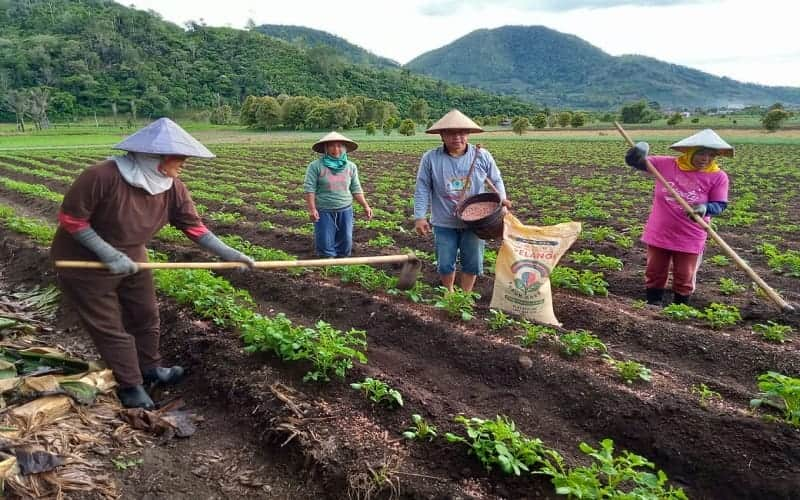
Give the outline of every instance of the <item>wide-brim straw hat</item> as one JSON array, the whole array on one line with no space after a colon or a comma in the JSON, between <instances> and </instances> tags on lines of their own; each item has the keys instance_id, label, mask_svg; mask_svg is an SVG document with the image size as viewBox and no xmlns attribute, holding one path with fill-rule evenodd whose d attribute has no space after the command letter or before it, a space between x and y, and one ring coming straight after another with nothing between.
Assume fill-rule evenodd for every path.
<instances>
[{"instance_id":1,"label":"wide-brim straw hat","mask_svg":"<svg viewBox=\"0 0 800 500\"><path fill-rule=\"evenodd\" d=\"M446 130L465 130L471 133L482 133L484 130L468 117L456 109L453 109L436 122L426 130L426 133L432 134L436 134Z\"/></svg>"},{"instance_id":2,"label":"wide-brim straw hat","mask_svg":"<svg viewBox=\"0 0 800 500\"><path fill-rule=\"evenodd\" d=\"M681 152L685 152L689 149L699 147L717 150L719 155L724 156L733 157L735 153L734 148L725 141L711 129L705 129L693 135L679 141L671 145L670 148Z\"/></svg>"},{"instance_id":3,"label":"wide-brim straw hat","mask_svg":"<svg viewBox=\"0 0 800 500\"><path fill-rule=\"evenodd\" d=\"M126 138L113 148L130 152L147 153L161 155L171 155L202 158L216 158L214 154L177 124L168 118L160 118Z\"/></svg>"},{"instance_id":4,"label":"wide-brim straw hat","mask_svg":"<svg viewBox=\"0 0 800 500\"><path fill-rule=\"evenodd\" d=\"M312 147L312 150L323 155L325 152L325 144L329 142L341 142L345 144L346 150L348 153L358 149L358 144L354 141L336 132L330 132L317 141Z\"/></svg>"}]
</instances>

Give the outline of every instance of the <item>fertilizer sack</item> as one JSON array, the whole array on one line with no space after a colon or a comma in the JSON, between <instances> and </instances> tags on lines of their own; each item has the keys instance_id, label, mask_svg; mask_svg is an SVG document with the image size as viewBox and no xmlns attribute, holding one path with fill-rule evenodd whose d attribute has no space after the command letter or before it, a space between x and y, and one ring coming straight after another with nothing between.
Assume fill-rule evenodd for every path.
<instances>
[{"instance_id":1,"label":"fertilizer sack","mask_svg":"<svg viewBox=\"0 0 800 500\"><path fill-rule=\"evenodd\" d=\"M505 215L503 241L496 260L494 288L490 307L512 313L529 320L557 326L561 326L554 314L552 300L551 286L549 276L562 256L576 240L581 230L581 222L570 222L541 227L524 225L510 213Z\"/></svg>"}]
</instances>

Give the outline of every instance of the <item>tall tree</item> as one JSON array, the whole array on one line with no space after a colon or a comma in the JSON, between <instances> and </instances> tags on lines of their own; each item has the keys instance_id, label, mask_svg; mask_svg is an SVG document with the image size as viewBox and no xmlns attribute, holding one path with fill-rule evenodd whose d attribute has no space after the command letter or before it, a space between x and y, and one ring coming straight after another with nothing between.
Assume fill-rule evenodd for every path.
<instances>
[{"instance_id":1,"label":"tall tree","mask_svg":"<svg viewBox=\"0 0 800 500\"><path fill-rule=\"evenodd\" d=\"M16 122L17 131L25 132L25 116L28 112L30 103L30 97L27 91L21 90L11 90L6 93L5 101L6 107L15 114Z\"/></svg>"}]
</instances>

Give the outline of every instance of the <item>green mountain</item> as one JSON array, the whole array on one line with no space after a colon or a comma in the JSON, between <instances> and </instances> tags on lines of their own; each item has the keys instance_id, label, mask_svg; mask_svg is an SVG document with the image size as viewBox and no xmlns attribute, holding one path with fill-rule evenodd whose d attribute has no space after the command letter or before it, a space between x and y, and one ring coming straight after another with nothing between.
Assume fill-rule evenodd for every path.
<instances>
[{"instance_id":1,"label":"green mountain","mask_svg":"<svg viewBox=\"0 0 800 500\"><path fill-rule=\"evenodd\" d=\"M383 69L346 63L312 50L305 51L290 43L252 31L212 27L191 23L186 29L162 20L154 13L127 8L111 0L0 0L0 113L4 119L14 119L7 104L9 93L15 90L46 86L51 89L51 115L55 118L96 113L128 112L135 109L139 116L158 116L180 109L206 109L224 103L238 105L249 95L300 95L330 98L358 95L393 102L405 116L415 100L426 99L432 116L440 115L454 106L473 116L492 114L527 114L536 110L534 105L509 96L499 96L414 74L404 69Z\"/></svg>"},{"instance_id":2,"label":"green mountain","mask_svg":"<svg viewBox=\"0 0 800 500\"><path fill-rule=\"evenodd\" d=\"M614 109L627 102L639 100L656 101L667 107L714 107L782 103L800 105L800 88L767 86L743 83L727 78L719 77L690 68L636 55L612 56L576 36L558 32L542 26L506 26L501 28L477 30L441 48L425 53L404 66L410 70L452 82L528 99L546 106L594 109Z\"/></svg>"},{"instance_id":3,"label":"green mountain","mask_svg":"<svg viewBox=\"0 0 800 500\"><path fill-rule=\"evenodd\" d=\"M335 54L343 58L350 63L373 66L384 68L399 68L400 64L390 59L378 56L342 38L327 32L300 26L284 25L270 25L266 24L257 26L253 29L261 33L289 42L306 50L322 47L327 47L333 50Z\"/></svg>"}]
</instances>

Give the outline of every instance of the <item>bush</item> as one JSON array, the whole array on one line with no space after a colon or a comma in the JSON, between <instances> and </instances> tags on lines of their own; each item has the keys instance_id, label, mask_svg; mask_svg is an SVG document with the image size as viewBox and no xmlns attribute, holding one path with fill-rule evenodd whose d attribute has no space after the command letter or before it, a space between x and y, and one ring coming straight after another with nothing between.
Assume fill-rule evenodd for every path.
<instances>
[{"instance_id":1,"label":"bush","mask_svg":"<svg viewBox=\"0 0 800 500\"><path fill-rule=\"evenodd\" d=\"M373 122L368 122L365 127L365 131L366 135L375 135L376 133L376 124Z\"/></svg>"},{"instance_id":2,"label":"bush","mask_svg":"<svg viewBox=\"0 0 800 500\"><path fill-rule=\"evenodd\" d=\"M762 120L762 124L766 130L771 132L779 129L782 125L785 120L789 118L789 113L780 108L776 108L769 111L765 114Z\"/></svg>"},{"instance_id":3,"label":"bush","mask_svg":"<svg viewBox=\"0 0 800 500\"><path fill-rule=\"evenodd\" d=\"M512 128L514 132L518 135L522 135L530 126L529 120L525 117L516 117L512 122Z\"/></svg>"},{"instance_id":4,"label":"bush","mask_svg":"<svg viewBox=\"0 0 800 500\"><path fill-rule=\"evenodd\" d=\"M415 135L415 128L416 126L413 120L409 119L404 119L401 123L398 129L398 133L406 136L410 136Z\"/></svg>"},{"instance_id":5,"label":"bush","mask_svg":"<svg viewBox=\"0 0 800 500\"><path fill-rule=\"evenodd\" d=\"M233 115L231 106L227 105L222 105L215 108L211 111L209 119L210 123L220 125L225 125L233 123Z\"/></svg>"}]
</instances>

